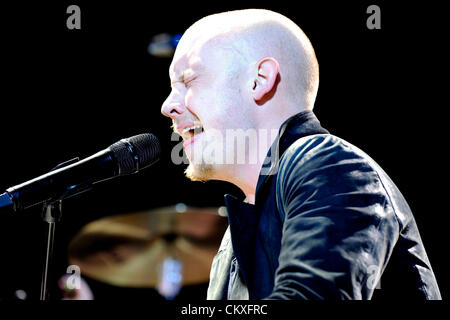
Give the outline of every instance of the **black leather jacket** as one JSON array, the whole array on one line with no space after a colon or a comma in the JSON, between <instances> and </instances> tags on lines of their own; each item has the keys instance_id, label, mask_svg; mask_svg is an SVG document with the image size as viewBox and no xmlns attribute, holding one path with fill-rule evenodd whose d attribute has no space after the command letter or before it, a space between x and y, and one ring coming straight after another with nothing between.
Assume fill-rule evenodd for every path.
<instances>
[{"instance_id":1,"label":"black leather jacket","mask_svg":"<svg viewBox=\"0 0 450 320\"><path fill-rule=\"evenodd\" d=\"M224 196L230 224L212 266L207 299L384 299L441 299L440 292L411 211L403 196L383 170L365 153L349 143L328 133L320 124L313 112L305 111L290 118L281 126L279 135L268 154L267 165L263 166L256 190L255 206L228 195Z\"/></svg>"}]
</instances>

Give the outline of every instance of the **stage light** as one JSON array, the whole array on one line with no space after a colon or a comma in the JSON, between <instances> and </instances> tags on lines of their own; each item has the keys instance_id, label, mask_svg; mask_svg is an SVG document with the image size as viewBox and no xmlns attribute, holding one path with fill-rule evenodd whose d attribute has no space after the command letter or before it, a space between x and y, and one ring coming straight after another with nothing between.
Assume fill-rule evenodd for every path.
<instances>
[{"instance_id":1,"label":"stage light","mask_svg":"<svg viewBox=\"0 0 450 320\"><path fill-rule=\"evenodd\" d=\"M175 35L167 33L162 33L154 36L151 40L148 46L148 53L153 56L158 57L165 58L172 57L178 43L181 38L182 34L175 34Z\"/></svg>"}]
</instances>

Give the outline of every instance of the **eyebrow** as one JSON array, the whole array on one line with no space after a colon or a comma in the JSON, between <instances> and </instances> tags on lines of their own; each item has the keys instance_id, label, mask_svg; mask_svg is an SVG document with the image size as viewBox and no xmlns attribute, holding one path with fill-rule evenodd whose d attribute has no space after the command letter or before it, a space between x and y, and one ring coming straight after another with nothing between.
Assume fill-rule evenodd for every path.
<instances>
[{"instance_id":1,"label":"eyebrow","mask_svg":"<svg viewBox=\"0 0 450 320\"><path fill-rule=\"evenodd\" d=\"M175 76L175 81L178 81L183 82L185 77L185 71L183 71L177 76Z\"/></svg>"},{"instance_id":2,"label":"eyebrow","mask_svg":"<svg viewBox=\"0 0 450 320\"><path fill-rule=\"evenodd\" d=\"M185 76L185 74L186 70L183 71L177 75L174 71L170 71L169 73L169 77L171 81L171 83L182 82L184 82ZM175 76L173 77L171 76L175 74Z\"/></svg>"}]
</instances>

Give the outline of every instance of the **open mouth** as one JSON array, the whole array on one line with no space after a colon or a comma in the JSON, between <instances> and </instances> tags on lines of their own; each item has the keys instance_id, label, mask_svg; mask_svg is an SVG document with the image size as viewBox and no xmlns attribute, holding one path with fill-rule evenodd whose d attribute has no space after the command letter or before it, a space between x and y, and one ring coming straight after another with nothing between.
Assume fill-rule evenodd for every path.
<instances>
[{"instance_id":1,"label":"open mouth","mask_svg":"<svg viewBox=\"0 0 450 320\"><path fill-rule=\"evenodd\" d=\"M181 135L184 141L183 143L183 147L185 148L189 145L193 143L204 131L204 128L199 124L184 128L186 129L182 129Z\"/></svg>"},{"instance_id":2,"label":"open mouth","mask_svg":"<svg viewBox=\"0 0 450 320\"><path fill-rule=\"evenodd\" d=\"M195 136L203 132L204 132L204 130L202 126L198 125L193 125L195 126L188 127L184 129L181 133L182 136L185 141L189 140Z\"/></svg>"}]
</instances>

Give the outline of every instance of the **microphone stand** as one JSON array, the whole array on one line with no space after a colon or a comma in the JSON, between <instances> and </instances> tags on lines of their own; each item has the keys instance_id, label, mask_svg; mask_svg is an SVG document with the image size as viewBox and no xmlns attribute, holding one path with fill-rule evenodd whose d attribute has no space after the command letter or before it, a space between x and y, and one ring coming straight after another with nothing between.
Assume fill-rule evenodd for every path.
<instances>
[{"instance_id":1,"label":"microphone stand","mask_svg":"<svg viewBox=\"0 0 450 320\"><path fill-rule=\"evenodd\" d=\"M51 273L53 270L53 260L56 223L61 219L62 213L62 200L63 200L90 190L93 186L79 184L81 185L75 185L68 188L61 194L44 203L43 205L42 216L43 221L48 224L47 233L47 241L45 257L43 264L42 279L41 283L40 300L48 300L49 296L48 288L48 284ZM78 157L62 163L53 168L51 171L55 170L79 161Z\"/></svg>"},{"instance_id":2,"label":"microphone stand","mask_svg":"<svg viewBox=\"0 0 450 320\"><path fill-rule=\"evenodd\" d=\"M61 219L62 211L62 200L58 200L53 202L48 203L44 203L43 207L42 216L43 221L48 223L46 253L43 266L41 288L40 296L40 300L48 300L49 297L47 288L50 271L52 271L53 258L54 244L56 223Z\"/></svg>"}]
</instances>

